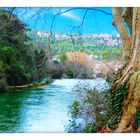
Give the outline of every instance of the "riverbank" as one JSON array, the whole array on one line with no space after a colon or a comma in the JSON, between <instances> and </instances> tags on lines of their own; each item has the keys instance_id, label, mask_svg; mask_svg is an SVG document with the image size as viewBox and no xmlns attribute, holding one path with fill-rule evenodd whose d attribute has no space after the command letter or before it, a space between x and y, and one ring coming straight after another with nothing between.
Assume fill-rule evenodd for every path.
<instances>
[{"instance_id":1,"label":"riverbank","mask_svg":"<svg viewBox=\"0 0 140 140\"><path fill-rule=\"evenodd\" d=\"M49 78L46 79L48 80L45 79L41 82L35 82L30 84L20 85L21 86L17 85L19 86L15 85L10 86L12 85L9 85L7 87L7 91L14 91L25 90L29 90L34 89L39 90L44 88L49 85L49 84L53 82L53 80Z\"/></svg>"},{"instance_id":2,"label":"riverbank","mask_svg":"<svg viewBox=\"0 0 140 140\"><path fill-rule=\"evenodd\" d=\"M35 89L33 88L38 89L44 88L43 87L47 84L45 82L43 83L39 83L29 84L18 86L8 86L8 90L11 91L22 90Z\"/></svg>"}]
</instances>

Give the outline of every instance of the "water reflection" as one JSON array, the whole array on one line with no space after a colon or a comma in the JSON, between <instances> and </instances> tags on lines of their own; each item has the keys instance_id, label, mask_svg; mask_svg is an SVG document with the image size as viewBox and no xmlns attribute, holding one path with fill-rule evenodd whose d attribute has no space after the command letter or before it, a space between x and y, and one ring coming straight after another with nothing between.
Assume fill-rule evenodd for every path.
<instances>
[{"instance_id":1,"label":"water reflection","mask_svg":"<svg viewBox=\"0 0 140 140\"><path fill-rule=\"evenodd\" d=\"M0 132L19 132L20 129L21 131L22 123L24 120L26 113L25 115L24 110L20 109L22 108L22 102L23 98L28 98L27 95L29 94L26 94L24 95L19 92L15 92L17 93L9 93L1 94L0 97Z\"/></svg>"}]
</instances>

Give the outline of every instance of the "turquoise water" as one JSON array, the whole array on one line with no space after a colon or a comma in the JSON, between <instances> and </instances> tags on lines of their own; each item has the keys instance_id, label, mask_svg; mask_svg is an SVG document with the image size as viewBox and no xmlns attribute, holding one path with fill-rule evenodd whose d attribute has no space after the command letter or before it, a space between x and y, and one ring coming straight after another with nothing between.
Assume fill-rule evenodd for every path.
<instances>
[{"instance_id":1,"label":"turquoise water","mask_svg":"<svg viewBox=\"0 0 140 140\"><path fill-rule=\"evenodd\" d=\"M65 132L65 126L69 123L68 108L73 102L74 100L74 96L72 92L72 88L81 80L78 79L63 79L59 80L55 80L52 84L41 90L20 91L16 92L12 92L4 93L0 94L0 132L4 132L2 133L9 132ZM98 86L97 82L96 81L101 84L102 79L98 79L96 80L90 80L90 82L94 85Z\"/></svg>"}]
</instances>

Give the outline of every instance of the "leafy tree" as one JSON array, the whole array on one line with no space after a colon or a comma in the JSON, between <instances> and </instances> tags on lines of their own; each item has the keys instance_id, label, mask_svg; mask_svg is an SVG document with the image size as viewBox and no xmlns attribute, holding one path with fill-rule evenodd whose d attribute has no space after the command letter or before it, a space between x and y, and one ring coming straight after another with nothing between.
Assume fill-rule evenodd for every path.
<instances>
[{"instance_id":1,"label":"leafy tree","mask_svg":"<svg viewBox=\"0 0 140 140\"><path fill-rule=\"evenodd\" d=\"M44 72L40 71L44 64L42 65L38 68L38 62L44 61L45 53L43 50L36 54L36 50L38 50L37 46L34 45L32 41L27 35L26 33L28 30L25 24L20 21L17 16L5 10L0 10L0 32L1 30L0 39L0 73L3 83L11 85L20 85L29 83L38 80L43 77ZM0 81L0 89L3 85Z\"/></svg>"}]
</instances>

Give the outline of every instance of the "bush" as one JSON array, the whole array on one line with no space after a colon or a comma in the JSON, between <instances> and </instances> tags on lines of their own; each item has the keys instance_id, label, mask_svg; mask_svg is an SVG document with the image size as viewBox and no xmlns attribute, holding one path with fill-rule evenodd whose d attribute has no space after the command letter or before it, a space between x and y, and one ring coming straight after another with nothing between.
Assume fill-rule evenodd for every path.
<instances>
[{"instance_id":1,"label":"bush","mask_svg":"<svg viewBox=\"0 0 140 140\"><path fill-rule=\"evenodd\" d=\"M73 103L69 108L69 112L71 113L71 117L74 118L76 118L78 115L80 110L79 105L80 105L78 101L74 101Z\"/></svg>"},{"instance_id":2,"label":"bush","mask_svg":"<svg viewBox=\"0 0 140 140\"><path fill-rule=\"evenodd\" d=\"M1 30L0 39L0 74L1 72L4 76L5 75L4 81L10 85L19 85L31 83L31 82L36 81L47 75L47 67L46 63L47 59L46 53L42 47L44 47L44 45L40 44L41 45L37 44L27 37L26 33L28 29L27 29L25 24L20 21L16 15L10 14L8 10L4 10L0 9L0 26L4 26ZM7 16L11 15L9 20L7 20ZM0 86L2 87L2 82Z\"/></svg>"},{"instance_id":3,"label":"bush","mask_svg":"<svg viewBox=\"0 0 140 140\"><path fill-rule=\"evenodd\" d=\"M6 76L2 73L0 73L0 92L4 92L8 90L7 86L6 77L5 79Z\"/></svg>"},{"instance_id":4,"label":"bush","mask_svg":"<svg viewBox=\"0 0 140 140\"><path fill-rule=\"evenodd\" d=\"M59 58L61 62L66 61L67 60L67 56L66 53L61 53L63 54L60 54Z\"/></svg>"},{"instance_id":5,"label":"bush","mask_svg":"<svg viewBox=\"0 0 140 140\"><path fill-rule=\"evenodd\" d=\"M74 88L74 92L76 97L76 100L71 107L70 114L71 112L72 122L76 121L74 120L78 118L83 118L86 122L87 123L86 127L81 131L84 132L96 132L102 129L103 126L105 126L110 116L110 108L108 102L109 94L108 90L107 90L100 92L95 89L92 89L90 85L91 84L85 83L87 84L79 84ZM73 127L74 127L74 123L70 126Z\"/></svg>"},{"instance_id":6,"label":"bush","mask_svg":"<svg viewBox=\"0 0 140 140\"><path fill-rule=\"evenodd\" d=\"M85 133L96 133L97 132L97 128L95 124L87 124L83 131Z\"/></svg>"},{"instance_id":7,"label":"bush","mask_svg":"<svg viewBox=\"0 0 140 140\"><path fill-rule=\"evenodd\" d=\"M67 66L66 69L66 73L68 77L73 78L74 76L74 70L72 66Z\"/></svg>"}]
</instances>

